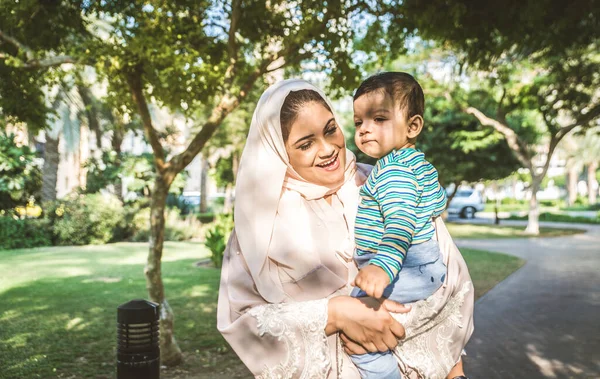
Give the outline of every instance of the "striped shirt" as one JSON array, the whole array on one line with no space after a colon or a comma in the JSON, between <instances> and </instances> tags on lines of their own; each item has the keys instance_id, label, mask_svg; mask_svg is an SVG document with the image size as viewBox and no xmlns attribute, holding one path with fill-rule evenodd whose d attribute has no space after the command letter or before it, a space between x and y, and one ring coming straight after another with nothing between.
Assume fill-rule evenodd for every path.
<instances>
[{"instance_id":1,"label":"striped shirt","mask_svg":"<svg viewBox=\"0 0 600 379\"><path fill-rule=\"evenodd\" d=\"M424 154L417 149L406 148L393 151L379 160L360 191L361 202L357 213L355 231L357 255L375 254L368 262L384 269L392 282L401 270L407 251L411 244L418 244L430 240L435 232L432 219L442 214L446 205L446 192L439 182L437 170L424 158Z\"/></svg>"}]
</instances>

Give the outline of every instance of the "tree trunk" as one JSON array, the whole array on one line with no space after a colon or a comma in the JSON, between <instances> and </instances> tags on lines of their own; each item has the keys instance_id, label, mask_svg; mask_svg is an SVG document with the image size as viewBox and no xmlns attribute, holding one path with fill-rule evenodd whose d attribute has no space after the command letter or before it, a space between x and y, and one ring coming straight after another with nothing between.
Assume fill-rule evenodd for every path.
<instances>
[{"instance_id":1,"label":"tree trunk","mask_svg":"<svg viewBox=\"0 0 600 379\"><path fill-rule=\"evenodd\" d=\"M535 235L539 235L539 210L537 198L537 193L540 187L543 177L539 176L532 176L531 193L531 197L529 202L529 206L528 223L525 232L526 234Z\"/></svg>"},{"instance_id":2,"label":"tree trunk","mask_svg":"<svg viewBox=\"0 0 600 379\"><path fill-rule=\"evenodd\" d=\"M587 174L588 196L589 204L590 206L596 204L597 198L598 188L597 186L598 184L596 180L596 172L598 168L598 162L593 162L588 165Z\"/></svg>"},{"instance_id":3,"label":"tree trunk","mask_svg":"<svg viewBox=\"0 0 600 379\"><path fill-rule=\"evenodd\" d=\"M223 212L226 213L231 213L233 209L233 184L229 182L226 187L225 195Z\"/></svg>"},{"instance_id":4,"label":"tree trunk","mask_svg":"<svg viewBox=\"0 0 600 379\"><path fill-rule=\"evenodd\" d=\"M91 131L95 134L96 138L96 145L98 150L102 150L102 146L101 142L102 136L102 132L100 126L98 111L97 106L94 101L93 96L89 88L84 85L80 84L78 86L78 91L83 102L85 107L85 110L88 121L88 126Z\"/></svg>"},{"instance_id":5,"label":"tree trunk","mask_svg":"<svg viewBox=\"0 0 600 379\"><path fill-rule=\"evenodd\" d=\"M237 178L237 174L239 167L239 157L237 153L233 153L232 160L232 166L234 183L236 182Z\"/></svg>"},{"instance_id":6,"label":"tree trunk","mask_svg":"<svg viewBox=\"0 0 600 379\"><path fill-rule=\"evenodd\" d=\"M165 180L164 176L158 173L152 193L151 206L151 234L149 244L149 253L146 266L144 272L146 277L147 289L151 300L160 304L160 344L161 364L171 366L179 364L182 360L183 356L174 336L174 314L165 297L161 271L161 262L164 239L164 234L165 218L164 214L168 192L170 184Z\"/></svg>"},{"instance_id":7,"label":"tree trunk","mask_svg":"<svg viewBox=\"0 0 600 379\"><path fill-rule=\"evenodd\" d=\"M461 181L454 181L456 182L451 182L448 186L449 188L450 184L452 184L454 185L454 189L451 195L447 197L446 209L448 208L450 203L455 196L458 190L459 183L463 182Z\"/></svg>"},{"instance_id":8,"label":"tree trunk","mask_svg":"<svg viewBox=\"0 0 600 379\"><path fill-rule=\"evenodd\" d=\"M201 165L200 192L200 213L206 213L208 209L207 187L208 171L209 168L208 163L208 158L202 157Z\"/></svg>"},{"instance_id":9,"label":"tree trunk","mask_svg":"<svg viewBox=\"0 0 600 379\"><path fill-rule=\"evenodd\" d=\"M494 222L495 226L500 224L499 213L500 201L498 193L498 185L497 181L493 181L492 187L494 192L495 199L494 210Z\"/></svg>"},{"instance_id":10,"label":"tree trunk","mask_svg":"<svg viewBox=\"0 0 600 379\"><path fill-rule=\"evenodd\" d=\"M567 202L568 206L573 206L577 199L577 194L578 170L574 167L569 167L567 174L567 182L568 198Z\"/></svg>"},{"instance_id":11,"label":"tree trunk","mask_svg":"<svg viewBox=\"0 0 600 379\"><path fill-rule=\"evenodd\" d=\"M43 177L42 186L42 202L53 201L57 199L57 184L58 170L60 158L59 151L59 143L60 135L55 139L51 138L46 132L46 141L44 149Z\"/></svg>"},{"instance_id":12,"label":"tree trunk","mask_svg":"<svg viewBox=\"0 0 600 379\"><path fill-rule=\"evenodd\" d=\"M121 127L115 125L111 141L112 149L117 155L115 162L115 166L120 169L122 162L121 163L122 151L121 146L123 141L124 135L123 131ZM123 190L123 185L122 178L123 177L119 176L114 184L115 191L116 195L121 202L124 203Z\"/></svg>"}]
</instances>

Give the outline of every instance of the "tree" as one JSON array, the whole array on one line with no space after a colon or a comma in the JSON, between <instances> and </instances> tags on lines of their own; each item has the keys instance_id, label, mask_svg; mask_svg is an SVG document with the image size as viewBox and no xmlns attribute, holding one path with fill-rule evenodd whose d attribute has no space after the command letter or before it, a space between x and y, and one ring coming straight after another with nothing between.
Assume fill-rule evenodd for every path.
<instances>
[{"instance_id":1,"label":"tree","mask_svg":"<svg viewBox=\"0 0 600 379\"><path fill-rule=\"evenodd\" d=\"M539 68L530 68L527 61L516 62L511 65L507 64L502 72L492 72L491 84L483 84L476 98L484 97L495 102L496 108L494 112L485 112L477 105L479 101L467 100L464 110L467 114L473 115L482 125L492 128L503 135L516 158L528 169L532 177L529 219L526 231L531 234L539 234L537 193L549 167L552 156L559 142L575 128L587 128L597 123L600 116L600 104L595 97L595 89L600 82L600 77L594 74L600 67L595 61L581 61L575 68L571 67L573 61L561 65L554 61L554 67ZM543 146L543 153L537 157L536 146ZM532 141L531 134L537 134L538 138ZM587 52L580 51L583 56ZM537 159L541 164L535 164Z\"/></svg>"},{"instance_id":2,"label":"tree","mask_svg":"<svg viewBox=\"0 0 600 379\"><path fill-rule=\"evenodd\" d=\"M84 116L84 105L81 100L78 90L74 83L72 75L66 74L55 88L56 92L52 105L55 112L48 121L48 127L45 131L44 160L42 171L43 184L42 185L42 202L54 201L57 197L57 183L60 158L59 144L62 136L64 141L65 151L68 154L75 154L79 159L80 148L81 126L81 122Z\"/></svg>"},{"instance_id":3,"label":"tree","mask_svg":"<svg viewBox=\"0 0 600 379\"><path fill-rule=\"evenodd\" d=\"M114 97L112 103L98 95L99 89L96 87L101 87L103 83L94 83L95 70L87 67L83 74L79 73L77 77L77 90L83 104L88 127L94 133L96 141L96 148L102 152L102 156L109 158L106 163L113 166L117 174L110 178L114 193L118 197L121 202L124 202L123 195L123 180L120 174L120 167L123 159L125 158L122 152L122 145L125 135L128 131L141 132L141 123L139 117L124 114L119 104L114 102ZM104 147L102 143L106 136L110 136L110 147Z\"/></svg>"},{"instance_id":4,"label":"tree","mask_svg":"<svg viewBox=\"0 0 600 379\"><path fill-rule=\"evenodd\" d=\"M538 212L536 194L547 171L550 159L558 142L575 128L594 126L600 113L600 105L596 91L600 80L597 48L600 35L597 0L584 0L575 7L561 1L553 0L500 3L457 1L449 3L441 0L426 2L410 0L401 2L393 13L396 20L403 19L406 28L423 38L435 40L457 51L465 67L478 79L483 77L490 80L480 87L497 104L494 113L486 113L474 103L463 103L465 112L472 115L482 124L502 133L517 158L531 172L532 178L529 220L526 232L533 234L539 234ZM538 168L534 163L534 154L529 140L518 132L525 129L535 132L546 140L546 159ZM521 128L513 116L525 110L533 112L540 118L537 128ZM471 88L478 86L469 82Z\"/></svg>"},{"instance_id":5,"label":"tree","mask_svg":"<svg viewBox=\"0 0 600 379\"><path fill-rule=\"evenodd\" d=\"M596 173L600 159L600 141L599 128L593 128L564 140L560 147L567 153L568 185L569 205L573 205L577 197L577 184L581 170L586 166L588 197L588 201L589 205L595 205L598 191L596 177Z\"/></svg>"},{"instance_id":6,"label":"tree","mask_svg":"<svg viewBox=\"0 0 600 379\"><path fill-rule=\"evenodd\" d=\"M467 0L457 0L450 2L443 0L434 0L425 2L417 0L394 1L390 6L395 21L401 23L409 32L418 34L422 39L439 41L446 47L465 54L464 61L483 69L499 65L503 57L530 57L542 60L558 57L578 57L571 54L573 49L586 48L592 45L597 45L600 26L600 5L597 0L579 0L576 5L559 0L529 0L505 2L474 2Z\"/></svg>"},{"instance_id":7,"label":"tree","mask_svg":"<svg viewBox=\"0 0 600 379\"><path fill-rule=\"evenodd\" d=\"M429 97L425 117L426 123L418 144L431 162L437 168L441 182L446 186L453 182L457 186L464 181L471 183L487 180L495 180L505 178L521 167L520 163L512 154L506 142L498 132L485 128L467 116L441 93L444 89L439 87L437 97L435 93L435 86L430 86L431 91L425 91Z\"/></svg>"},{"instance_id":8,"label":"tree","mask_svg":"<svg viewBox=\"0 0 600 379\"><path fill-rule=\"evenodd\" d=\"M47 82L49 73L66 63L93 65L102 79L108 81L108 97L129 115L139 115L147 139L153 152L156 177L152 192L150 248L145 273L150 298L161 305L161 362L170 366L181 361L182 356L174 337L174 315L166 299L161 274L161 261L164 239L164 213L167 193L175 178L205 146L207 142L226 117L242 103L252 89L264 85L264 79L268 74L285 67L298 68L308 60L314 61L317 68L330 76L332 88L354 86L359 78L358 69L351 59L353 31L349 24L352 14L363 10L363 1L342 2L338 0L325 3L313 0L298 2L243 1L235 0L220 2L183 0L175 2L143 1L121 2L61 2L57 5L19 3L17 12L0 12L2 66L9 72L6 76L17 81L32 74L39 83ZM162 125L156 125L150 116L149 102L153 102L190 117L199 109L206 110L184 150L168 154L158 135ZM53 24L47 37L52 41L29 39L37 30L37 26L18 27L35 12L47 12L44 24L51 20L62 26L55 34ZM19 92L21 88L11 88L0 93L3 103L6 93ZM42 123L47 108L36 114L38 123ZM13 109L15 116L27 117L18 109ZM59 22L62 17L71 17L68 24ZM35 88L27 87L37 96Z\"/></svg>"},{"instance_id":9,"label":"tree","mask_svg":"<svg viewBox=\"0 0 600 379\"><path fill-rule=\"evenodd\" d=\"M596 178L596 173L600 163L600 127L586 130L585 135L579 136L581 143L578 153L582 162L586 165L587 177L588 202L590 206L595 205L597 201L598 187L598 182Z\"/></svg>"}]
</instances>

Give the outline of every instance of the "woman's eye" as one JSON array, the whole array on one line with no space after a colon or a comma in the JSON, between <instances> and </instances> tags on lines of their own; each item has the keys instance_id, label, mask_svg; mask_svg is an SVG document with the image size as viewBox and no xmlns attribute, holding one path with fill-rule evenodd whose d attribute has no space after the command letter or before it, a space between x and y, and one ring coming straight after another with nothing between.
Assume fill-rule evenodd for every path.
<instances>
[{"instance_id":1,"label":"woman's eye","mask_svg":"<svg viewBox=\"0 0 600 379\"><path fill-rule=\"evenodd\" d=\"M331 127L330 129L326 130L326 135L330 135L334 134L337 130L337 127L335 126Z\"/></svg>"},{"instance_id":2,"label":"woman's eye","mask_svg":"<svg viewBox=\"0 0 600 379\"><path fill-rule=\"evenodd\" d=\"M299 149L303 150L307 150L311 147L312 143L310 142L308 142L304 144L299 147Z\"/></svg>"}]
</instances>

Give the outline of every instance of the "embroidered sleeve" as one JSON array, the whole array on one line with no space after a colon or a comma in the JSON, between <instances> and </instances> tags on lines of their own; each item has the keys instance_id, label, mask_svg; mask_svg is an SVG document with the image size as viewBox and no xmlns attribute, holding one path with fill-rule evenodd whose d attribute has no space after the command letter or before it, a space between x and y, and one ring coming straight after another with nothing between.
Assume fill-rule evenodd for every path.
<instances>
[{"instance_id":1,"label":"embroidered sleeve","mask_svg":"<svg viewBox=\"0 0 600 379\"><path fill-rule=\"evenodd\" d=\"M256 378L265 379L273 378L284 379L298 378L302 379L315 378L326 378L331 368L331 362L325 329L327 322L327 299L294 303L270 304L253 307L248 313L256 319L259 337L269 336L273 337L287 349L287 358L280 363L273 367L265 367L262 373Z\"/></svg>"}]
</instances>

